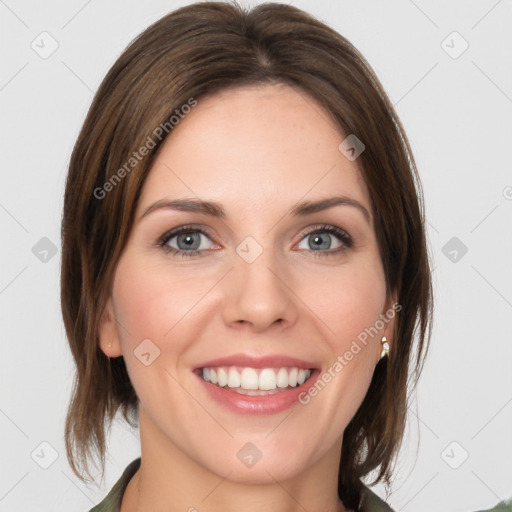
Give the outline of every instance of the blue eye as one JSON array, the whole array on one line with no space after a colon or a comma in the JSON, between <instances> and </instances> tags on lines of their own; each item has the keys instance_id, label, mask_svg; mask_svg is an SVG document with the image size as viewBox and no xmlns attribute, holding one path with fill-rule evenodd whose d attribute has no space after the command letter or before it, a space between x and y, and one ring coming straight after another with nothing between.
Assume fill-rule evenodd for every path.
<instances>
[{"instance_id":1,"label":"blue eye","mask_svg":"<svg viewBox=\"0 0 512 512\"><path fill-rule=\"evenodd\" d=\"M209 238L208 234L202 230L192 226L183 226L163 235L158 244L167 252L184 257L196 256L206 249L201 239L203 237ZM173 247L170 243L174 238L176 241L177 247Z\"/></svg>"},{"instance_id":2,"label":"blue eye","mask_svg":"<svg viewBox=\"0 0 512 512\"><path fill-rule=\"evenodd\" d=\"M337 227L328 225L316 228L312 231L306 233L300 243L307 242L307 247L298 247L317 253L315 256L329 256L340 253L342 251L353 246L353 241L349 234ZM338 239L338 245L333 248L332 243L333 238Z\"/></svg>"},{"instance_id":3,"label":"blue eye","mask_svg":"<svg viewBox=\"0 0 512 512\"><path fill-rule=\"evenodd\" d=\"M341 229L330 225L324 225L316 228L304 234L299 244L299 249L304 249L314 254L314 256L333 256L353 246L353 239L348 233ZM201 256L204 252L209 250L208 245L201 239L205 238L211 241L210 237L204 230L192 225L185 225L165 233L157 243L166 252L181 257L186 257ZM338 240L336 247L332 248L332 239ZM308 241L307 247L300 247L303 242Z\"/></svg>"}]
</instances>

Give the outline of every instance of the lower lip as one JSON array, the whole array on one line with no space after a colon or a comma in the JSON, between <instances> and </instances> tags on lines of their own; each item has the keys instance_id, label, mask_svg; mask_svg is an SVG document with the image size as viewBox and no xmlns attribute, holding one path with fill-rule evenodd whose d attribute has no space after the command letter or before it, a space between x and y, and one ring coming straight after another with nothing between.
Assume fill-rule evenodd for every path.
<instances>
[{"instance_id":1,"label":"lower lip","mask_svg":"<svg viewBox=\"0 0 512 512\"><path fill-rule=\"evenodd\" d=\"M212 398L224 407L241 414L269 415L279 413L300 403L298 398L301 393L306 391L316 380L320 373L318 369L313 371L309 379L301 385L294 388L271 395L263 396L255 396L245 395L225 389L204 380L201 376L194 372Z\"/></svg>"}]
</instances>

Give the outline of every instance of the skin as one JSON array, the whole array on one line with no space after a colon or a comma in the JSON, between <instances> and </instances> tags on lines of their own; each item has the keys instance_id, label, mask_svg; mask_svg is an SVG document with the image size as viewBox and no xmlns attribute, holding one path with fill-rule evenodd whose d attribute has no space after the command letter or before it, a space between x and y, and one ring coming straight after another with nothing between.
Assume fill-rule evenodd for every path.
<instances>
[{"instance_id":1,"label":"skin","mask_svg":"<svg viewBox=\"0 0 512 512\"><path fill-rule=\"evenodd\" d=\"M111 296L101 317L100 346L109 357L123 356L140 402L139 415L142 464L125 491L121 511L218 511L345 511L337 495L337 479L343 432L365 396L381 351L382 335L392 344L393 319L361 349L307 406L299 404L278 414L251 416L240 415L212 401L191 370L200 362L237 353L257 355L284 354L320 363L323 370L329 368L365 328L372 326L395 302L386 295L385 279L374 230L370 199L356 162L349 161L337 148L345 137L313 99L285 85L264 85L227 90L199 102L168 137L144 185L130 238L116 268ZM192 223L207 231L208 236L194 233L201 241L201 255L183 258L164 251L156 242L168 230ZM222 220L200 213L160 209L140 218L145 210L157 200L189 197L221 202L228 216ZM370 221L356 208L345 204L300 218L288 214L298 201L311 201L342 194L359 202L370 212ZM355 244L333 253L345 244L323 230L321 236L329 248L311 248L316 235L305 236L307 231L324 224L336 226L349 233ZM237 255L236 247L249 235L258 242L264 252L251 264ZM132 353L144 339L149 339L160 349L160 355L147 367ZM237 458L236 453L249 441L261 451L262 458L249 469ZM167 244L185 251L187 246L174 237Z\"/></svg>"}]
</instances>

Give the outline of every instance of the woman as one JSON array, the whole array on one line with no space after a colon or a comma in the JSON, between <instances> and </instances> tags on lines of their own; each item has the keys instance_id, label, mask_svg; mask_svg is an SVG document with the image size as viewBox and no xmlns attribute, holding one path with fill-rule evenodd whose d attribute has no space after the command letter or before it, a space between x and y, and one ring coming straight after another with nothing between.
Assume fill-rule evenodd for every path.
<instances>
[{"instance_id":1,"label":"woman","mask_svg":"<svg viewBox=\"0 0 512 512\"><path fill-rule=\"evenodd\" d=\"M85 482L90 454L97 453L103 466L106 448L104 422L111 423L118 410L141 430L141 457L131 463L104 501L93 511L256 510L365 511L392 510L361 481L371 470L378 470L376 480L391 484L391 468L404 432L408 375L417 383L428 347L432 299L419 180L406 135L380 83L364 59L346 39L316 19L289 5L264 4L248 12L233 3L205 2L177 9L144 31L122 54L99 87L73 152L66 187L62 231L62 310L68 339L78 369L66 422L66 446L71 469ZM417 333L416 357L412 357L414 329Z\"/></svg>"}]
</instances>

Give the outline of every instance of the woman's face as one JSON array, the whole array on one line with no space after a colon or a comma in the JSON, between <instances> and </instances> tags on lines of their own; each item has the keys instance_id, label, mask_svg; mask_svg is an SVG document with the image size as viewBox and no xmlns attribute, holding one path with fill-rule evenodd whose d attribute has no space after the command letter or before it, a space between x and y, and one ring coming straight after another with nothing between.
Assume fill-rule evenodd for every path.
<instances>
[{"instance_id":1,"label":"woman's face","mask_svg":"<svg viewBox=\"0 0 512 512\"><path fill-rule=\"evenodd\" d=\"M178 453L206 470L235 481L268 482L290 478L323 462L338 465L343 432L364 398L381 352L381 336L391 337L393 320L389 320L385 281L377 243L369 197L359 169L337 148L345 138L313 99L287 86L268 85L225 91L202 101L173 129L148 175L138 204L134 226L115 273L112 294L100 326L100 346L110 357L123 356L139 401L142 450L159 457ZM345 199L326 209L304 205L336 197ZM188 200L188 207L174 208L165 202ZM202 368L205 374L218 384L204 381ZM254 387L267 389L255 397ZM201 202L215 203L216 208L207 205L199 208ZM186 225L186 233L172 233Z\"/></svg>"}]
</instances>

